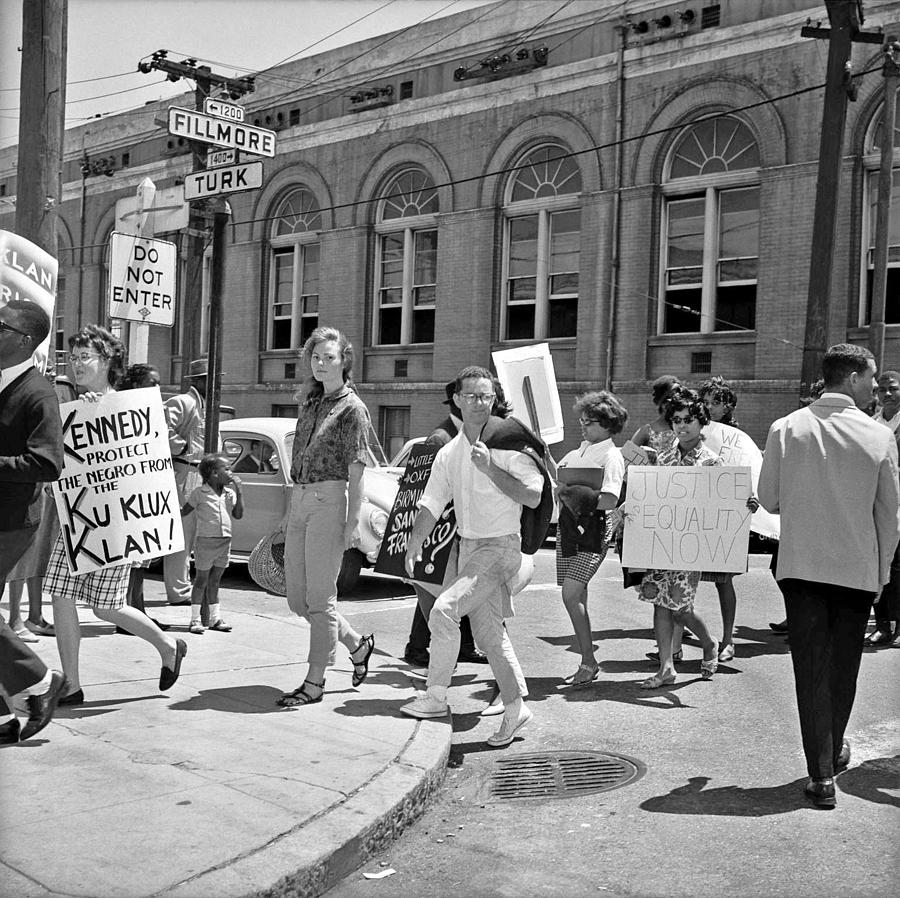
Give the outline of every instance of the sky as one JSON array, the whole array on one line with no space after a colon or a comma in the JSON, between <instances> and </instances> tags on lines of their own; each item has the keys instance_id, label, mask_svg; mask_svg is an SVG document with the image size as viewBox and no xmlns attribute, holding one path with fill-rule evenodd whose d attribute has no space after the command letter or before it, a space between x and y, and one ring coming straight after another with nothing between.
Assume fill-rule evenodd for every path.
<instances>
[{"instance_id":1,"label":"sky","mask_svg":"<svg viewBox=\"0 0 900 898\"><path fill-rule=\"evenodd\" d=\"M315 54L430 19L438 18L483 5L491 0L68 0L67 127L77 126L94 115L119 112L193 89L191 81L167 82L161 72L137 73L138 62L163 47L174 61L193 57L220 74L241 76L286 60ZM0 147L17 143L22 32L22 3L37 0L0 0Z\"/></svg>"}]
</instances>

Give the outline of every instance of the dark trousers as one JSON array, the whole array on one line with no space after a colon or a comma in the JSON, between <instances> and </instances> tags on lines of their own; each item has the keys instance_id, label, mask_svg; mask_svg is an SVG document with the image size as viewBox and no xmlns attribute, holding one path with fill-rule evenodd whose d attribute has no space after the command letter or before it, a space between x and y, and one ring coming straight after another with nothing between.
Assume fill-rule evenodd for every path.
<instances>
[{"instance_id":1,"label":"dark trousers","mask_svg":"<svg viewBox=\"0 0 900 898\"><path fill-rule=\"evenodd\" d=\"M890 633L894 624L900 620L900 546L899 544L891 564L889 584L885 585L875 602L873 608L876 621L876 629L885 632Z\"/></svg>"},{"instance_id":2,"label":"dark trousers","mask_svg":"<svg viewBox=\"0 0 900 898\"><path fill-rule=\"evenodd\" d=\"M835 585L788 578L778 582L786 598L787 620L803 747L809 776L815 780L833 776L833 764L839 753L854 701L865 632L874 594Z\"/></svg>"},{"instance_id":3,"label":"dark trousers","mask_svg":"<svg viewBox=\"0 0 900 898\"><path fill-rule=\"evenodd\" d=\"M430 643L431 636L427 618L437 598L417 585L415 589L418 599L411 627L406 653L420 653L428 650ZM474 640L468 616L463 616L460 621L460 652L469 652L475 648Z\"/></svg>"},{"instance_id":4,"label":"dark trousers","mask_svg":"<svg viewBox=\"0 0 900 898\"><path fill-rule=\"evenodd\" d=\"M40 659L14 632L4 620L0 619L0 687L11 697L40 681L46 675L47 669ZM9 572L25 552L37 534L37 524L33 528L11 531L0 531L0 595ZM0 715L5 716L12 712L4 697L0 694Z\"/></svg>"}]
</instances>

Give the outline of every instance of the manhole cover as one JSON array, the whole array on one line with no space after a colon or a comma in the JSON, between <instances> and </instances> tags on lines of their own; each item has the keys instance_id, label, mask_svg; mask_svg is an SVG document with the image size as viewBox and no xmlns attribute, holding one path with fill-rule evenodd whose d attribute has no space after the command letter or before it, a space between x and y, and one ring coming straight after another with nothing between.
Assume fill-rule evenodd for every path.
<instances>
[{"instance_id":1,"label":"manhole cover","mask_svg":"<svg viewBox=\"0 0 900 898\"><path fill-rule=\"evenodd\" d=\"M576 797L587 794L612 790L636 781L647 771L639 761L623 756L587 751L562 751L509 756L496 761L490 777L490 798L496 800Z\"/></svg>"}]
</instances>

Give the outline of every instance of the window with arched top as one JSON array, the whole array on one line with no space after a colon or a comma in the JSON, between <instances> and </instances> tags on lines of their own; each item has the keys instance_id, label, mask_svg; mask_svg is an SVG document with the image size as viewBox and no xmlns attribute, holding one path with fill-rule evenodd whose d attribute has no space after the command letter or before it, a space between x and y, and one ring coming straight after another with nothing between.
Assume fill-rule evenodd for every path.
<instances>
[{"instance_id":1,"label":"window with arched top","mask_svg":"<svg viewBox=\"0 0 900 898\"><path fill-rule=\"evenodd\" d=\"M691 124L683 130L674 143L666 161L663 189L664 200L661 275L658 327L659 333L754 330L759 246L759 147L748 125L736 116L724 115Z\"/></svg>"},{"instance_id":2,"label":"window with arched top","mask_svg":"<svg viewBox=\"0 0 900 898\"><path fill-rule=\"evenodd\" d=\"M438 192L431 177L423 170L411 168L396 174L385 186L378 201L376 218L377 252L375 272L375 311L374 334L379 345L433 343L437 284L437 264L438 234L435 215L439 210Z\"/></svg>"},{"instance_id":3,"label":"window with arched top","mask_svg":"<svg viewBox=\"0 0 900 898\"><path fill-rule=\"evenodd\" d=\"M863 217L862 238L865 263L862 267L860 281L859 325L864 326L870 324L873 286L879 187L879 172L884 130L883 106L873 120L866 138L863 163L865 171L864 192L866 213ZM885 299L885 324L900 324L900 113L900 94L896 99L895 122L893 140L892 183L887 244L887 273Z\"/></svg>"},{"instance_id":4,"label":"window with arched top","mask_svg":"<svg viewBox=\"0 0 900 898\"><path fill-rule=\"evenodd\" d=\"M307 187L297 187L279 200L272 217L270 244L269 304L267 343L268 349L298 349L318 325L320 244L319 235L322 225L322 217L319 204L314 194Z\"/></svg>"},{"instance_id":5,"label":"window with arched top","mask_svg":"<svg viewBox=\"0 0 900 898\"><path fill-rule=\"evenodd\" d=\"M504 260L501 340L530 340L576 336L577 326L580 264L582 176L577 162L562 145L546 144L528 152L518 160L506 186L504 209Z\"/></svg>"}]
</instances>

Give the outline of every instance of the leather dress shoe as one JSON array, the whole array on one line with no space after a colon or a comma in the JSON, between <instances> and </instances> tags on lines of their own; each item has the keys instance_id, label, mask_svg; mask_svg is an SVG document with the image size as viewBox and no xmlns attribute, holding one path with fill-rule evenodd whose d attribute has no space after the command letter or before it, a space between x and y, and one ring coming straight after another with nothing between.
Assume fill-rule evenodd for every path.
<instances>
[{"instance_id":1,"label":"leather dress shoe","mask_svg":"<svg viewBox=\"0 0 900 898\"><path fill-rule=\"evenodd\" d=\"M842 772L849 767L851 756L851 749L849 741L844 738L840 752L833 762L833 768L835 774Z\"/></svg>"},{"instance_id":2,"label":"leather dress shoe","mask_svg":"<svg viewBox=\"0 0 900 898\"><path fill-rule=\"evenodd\" d=\"M58 706L74 706L83 704L85 700L83 690L79 688L79 689L61 698L58 703Z\"/></svg>"},{"instance_id":3,"label":"leather dress shoe","mask_svg":"<svg viewBox=\"0 0 900 898\"><path fill-rule=\"evenodd\" d=\"M863 641L865 646L878 646L890 644L893 638L890 626L883 630L878 628L874 631L865 637Z\"/></svg>"},{"instance_id":4,"label":"leather dress shoe","mask_svg":"<svg viewBox=\"0 0 900 898\"><path fill-rule=\"evenodd\" d=\"M488 659L486 655L478 649L474 647L460 650L458 657L458 662L484 664L488 664Z\"/></svg>"},{"instance_id":5,"label":"leather dress shoe","mask_svg":"<svg viewBox=\"0 0 900 898\"><path fill-rule=\"evenodd\" d=\"M42 730L51 721L59 700L62 696L67 684L65 676L60 671L53 671L49 689L41 695L29 695L27 701L30 717L22 729L20 739L24 741L32 737Z\"/></svg>"},{"instance_id":6,"label":"leather dress shoe","mask_svg":"<svg viewBox=\"0 0 900 898\"><path fill-rule=\"evenodd\" d=\"M15 744L19 742L20 732L21 727L18 719L14 718L0 726L0 745L11 744Z\"/></svg>"},{"instance_id":7,"label":"leather dress shoe","mask_svg":"<svg viewBox=\"0 0 900 898\"><path fill-rule=\"evenodd\" d=\"M817 807L830 809L836 807L835 785L832 777L821 779L810 779L804 790L807 797L812 800Z\"/></svg>"},{"instance_id":8,"label":"leather dress shoe","mask_svg":"<svg viewBox=\"0 0 900 898\"><path fill-rule=\"evenodd\" d=\"M403 656L405 662L415 667L422 667L427 668L430 663L430 655L428 650L413 650L408 647Z\"/></svg>"}]
</instances>

